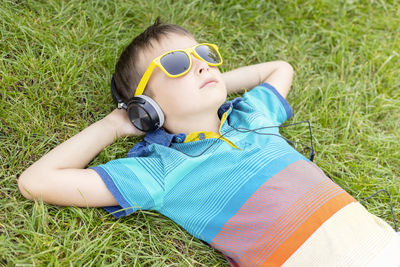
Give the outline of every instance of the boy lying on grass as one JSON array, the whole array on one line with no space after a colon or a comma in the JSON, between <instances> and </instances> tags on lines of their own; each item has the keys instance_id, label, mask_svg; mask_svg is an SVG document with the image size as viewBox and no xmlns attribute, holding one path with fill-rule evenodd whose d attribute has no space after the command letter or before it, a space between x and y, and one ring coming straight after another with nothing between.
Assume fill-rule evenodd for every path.
<instances>
[{"instance_id":1,"label":"boy lying on grass","mask_svg":"<svg viewBox=\"0 0 400 267\"><path fill-rule=\"evenodd\" d=\"M314 164L289 145L280 135L278 126L291 117L293 111L285 99L291 87L293 70L288 63L277 61L248 66L221 74L218 68L222 59L215 45L198 43L191 33L177 25L163 24L157 21L133 40L123 52L116 66L113 82L116 99L121 98L120 106L128 110L117 109L52 150L23 172L18 181L21 193L28 199L41 199L47 203L66 206L103 207L117 217L129 215L139 209L154 210L172 219L194 236L206 242L223 253L232 265L299 266L400 266L400 238L387 223L371 214L359 203L331 180ZM103 149L120 137L145 135L143 131L148 131L143 141L133 147L126 158L114 160L93 168L85 167ZM241 97L226 103L227 92L239 92L243 88L253 88Z\"/></svg>"}]
</instances>

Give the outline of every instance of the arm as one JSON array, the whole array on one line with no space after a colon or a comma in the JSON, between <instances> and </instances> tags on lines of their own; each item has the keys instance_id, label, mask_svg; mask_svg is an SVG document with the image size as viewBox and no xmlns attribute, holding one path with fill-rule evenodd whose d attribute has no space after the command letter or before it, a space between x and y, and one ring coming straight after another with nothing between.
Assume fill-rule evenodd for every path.
<instances>
[{"instance_id":1,"label":"arm","mask_svg":"<svg viewBox=\"0 0 400 267\"><path fill-rule=\"evenodd\" d=\"M293 76L293 69L289 63L282 61L273 61L269 62L263 63L242 67L222 74L228 91L228 93L235 92L241 92L243 88L251 89L261 83L265 82L270 84L275 87L280 94L281 94L285 99L291 87Z\"/></svg>"},{"instance_id":2,"label":"arm","mask_svg":"<svg viewBox=\"0 0 400 267\"><path fill-rule=\"evenodd\" d=\"M118 204L98 174L93 170L85 168L88 163L100 152L107 146L111 144L119 137L144 134L134 127L129 120L125 111L116 109L103 119L91 125L76 135L54 148L23 172L18 179L18 185L21 192L26 198L35 200L42 199L45 203L67 206L73 205L82 207L93 206L112 206Z\"/></svg>"}]
</instances>

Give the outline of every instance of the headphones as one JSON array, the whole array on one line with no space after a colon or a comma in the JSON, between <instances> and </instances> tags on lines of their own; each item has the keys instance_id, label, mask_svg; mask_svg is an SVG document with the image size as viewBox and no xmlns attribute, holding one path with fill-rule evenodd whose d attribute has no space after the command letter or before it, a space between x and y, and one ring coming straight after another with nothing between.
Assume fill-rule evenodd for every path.
<instances>
[{"instance_id":1,"label":"headphones","mask_svg":"<svg viewBox=\"0 0 400 267\"><path fill-rule=\"evenodd\" d=\"M164 123L164 114L161 109L159 105L151 98L145 95L138 95L133 97L128 100L128 103L124 103L123 101L117 92L114 78L113 74L111 81L111 91L113 99L116 104L118 109L125 109L132 124L138 129L144 132L148 132L162 127Z\"/></svg>"}]
</instances>

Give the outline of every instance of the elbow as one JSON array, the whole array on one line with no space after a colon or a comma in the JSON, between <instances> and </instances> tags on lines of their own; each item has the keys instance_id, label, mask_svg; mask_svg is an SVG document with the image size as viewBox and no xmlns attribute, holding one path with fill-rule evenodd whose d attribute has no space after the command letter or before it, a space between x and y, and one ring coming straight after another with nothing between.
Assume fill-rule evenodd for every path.
<instances>
[{"instance_id":1,"label":"elbow","mask_svg":"<svg viewBox=\"0 0 400 267\"><path fill-rule=\"evenodd\" d=\"M31 200L36 200L37 198L35 191L34 184L34 177L29 170L26 170L19 176L18 181L18 187L20 191L20 192L26 199Z\"/></svg>"},{"instance_id":2,"label":"elbow","mask_svg":"<svg viewBox=\"0 0 400 267\"><path fill-rule=\"evenodd\" d=\"M291 64L285 61L279 61L279 68L283 71L289 76L291 77L289 78L292 78L294 73L294 70Z\"/></svg>"}]
</instances>

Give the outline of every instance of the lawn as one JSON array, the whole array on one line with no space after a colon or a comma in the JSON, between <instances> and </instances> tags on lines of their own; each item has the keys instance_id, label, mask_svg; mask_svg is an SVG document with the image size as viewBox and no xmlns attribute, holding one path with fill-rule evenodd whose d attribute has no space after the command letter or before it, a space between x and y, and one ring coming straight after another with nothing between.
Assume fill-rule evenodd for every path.
<instances>
[{"instance_id":1,"label":"lawn","mask_svg":"<svg viewBox=\"0 0 400 267\"><path fill-rule=\"evenodd\" d=\"M150 0L128 1L17 1L3 0L0 7L0 266L92 265L185 266L227 266L223 255L190 235L169 219L153 211L142 211L118 220L102 209L59 207L26 200L18 191L17 178L21 172L55 146L106 115L114 108L110 94L109 81L120 53L127 44L159 16L166 22L178 24L192 31L199 41L218 43L224 60L221 70L225 71L245 65L274 60L285 60L294 66L295 78L288 98L295 115L287 123L309 120L312 127L316 163L337 183L359 201L384 188L393 198L381 193L363 203L370 212L382 218L393 226L390 207L392 201L396 219L400 222L400 130L400 1L366 0L330 1L326 0L282 1L229 0L225 1L160 1ZM125 155L140 138L125 138L116 142L98 155L89 165L94 166ZM284 137L304 143L309 142L306 125L283 129Z\"/></svg>"}]
</instances>

